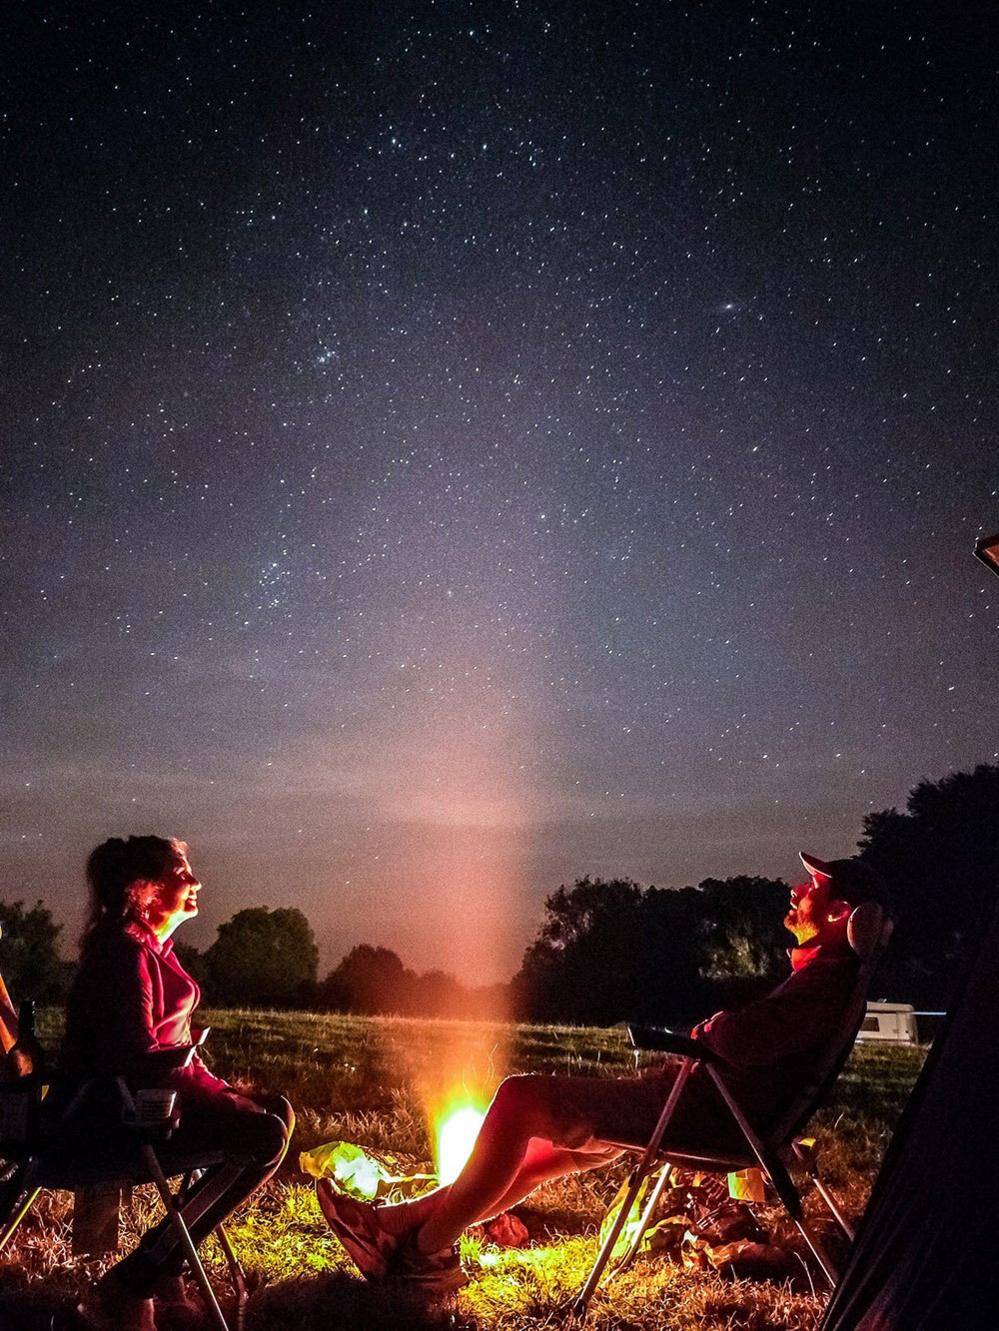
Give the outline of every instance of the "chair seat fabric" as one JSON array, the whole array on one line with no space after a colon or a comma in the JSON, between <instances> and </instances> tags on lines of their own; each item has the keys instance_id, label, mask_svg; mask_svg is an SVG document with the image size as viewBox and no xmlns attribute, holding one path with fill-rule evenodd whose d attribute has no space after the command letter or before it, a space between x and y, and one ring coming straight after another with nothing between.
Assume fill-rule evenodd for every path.
<instances>
[{"instance_id":1,"label":"chair seat fabric","mask_svg":"<svg viewBox=\"0 0 999 1331\"><path fill-rule=\"evenodd\" d=\"M57 1158L43 1158L39 1161L35 1181L37 1186L52 1189L70 1190L98 1184L130 1186L154 1182L153 1177L143 1159L137 1155L133 1157L96 1158L88 1162L72 1161ZM167 1148L157 1149L157 1156L166 1176L171 1177L221 1164L226 1160L223 1151L171 1155Z\"/></svg>"}]
</instances>

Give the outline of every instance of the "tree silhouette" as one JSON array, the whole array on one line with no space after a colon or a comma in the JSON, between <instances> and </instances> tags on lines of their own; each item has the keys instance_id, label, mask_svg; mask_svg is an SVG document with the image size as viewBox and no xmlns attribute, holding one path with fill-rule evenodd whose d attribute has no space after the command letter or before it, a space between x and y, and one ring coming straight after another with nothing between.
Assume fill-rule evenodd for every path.
<instances>
[{"instance_id":1,"label":"tree silhouette","mask_svg":"<svg viewBox=\"0 0 999 1331\"><path fill-rule=\"evenodd\" d=\"M786 953L791 940L782 923L788 907L789 889L784 881L738 875L725 880L705 879L698 886L701 902L701 928L704 945L703 973L707 978L724 980L745 979L769 979L786 970Z\"/></svg>"},{"instance_id":2,"label":"tree silhouette","mask_svg":"<svg viewBox=\"0 0 999 1331\"><path fill-rule=\"evenodd\" d=\"M15 1006L25 999L33 999L39 1002L51 1002L61 997L66 987L66 968L59 957L58 938L62 926L55 923L50 911L41 901L26 910L23 900L12 903L0 902L0 973L4 978Z\"/></svg>"},{"instance_id":3,"label":"tree silhouette","mask_svg":"<svg viewBox=\"0 0 999 1331\"><path fill-rule=\"evenodd\" d=\"M353 948L316 988L316 1003L320 1008L367 1015L389 1014L436 1017L491 1019L505 1019L511 1015L510 988L505 984L467 988L453 974L439 970L418 974L406 967L395 951L382 947L361 943Z\"/></svg>"},{"instance_id":4,"label":"tree silhouette","mask_svg":"<svg viewBox=\"0 0 999 1331\"><path fill-rule=\"evenodd\" d=\"M545 919L537 939L528 947L514 984L520 1013L540 1019L606 1024L625 1019L695 1020L721 991L754 987L785 965L786 938L781 925L787 902L787 886L775 880L741 877L725 880L706 880L696 888L670 889L644 888L628 879L602 880L586 877L569 889L563 885L545 901Z\"/></svg>"},{"instance_id":5,"label":"tree silhouette","mask_svg":"<svg viewBox=\"0 0 999 1331\"><path fill-rule=\"evenodd\" d=\"M325 1007L366 1015L387 1013L408 1014L411 1010L413 988L416 978L395 952L385 947L361 944L354 947L328 975L319 987L319 1002Z\"/></svg>"},{"instance_id":6,"label":"tree silhouette","mask_svg":"<svg viewBox=\"0 0 999 1331\"><path fill-rule=\"evenodd\" d=\"M204 957L211 983L211 995L214 1001L234 1004L284 1006L311 1001L317 974L318 950L312 930L304 914L296 908L256 908L242 909L228 922L219 927L217 937Z\"/></svg>"},{"instance_id":7,"label":"tree silhouette","mask_svg":"<svg viewBox=\"0 0 999 1331\"><path fill-rule=\"evenodd\" d=\"M541 1020L568 1019L583 1022L601 1022L618 1019L607 1015L618 1001L618 984L628 983L629 994L620 996L626 1007L630 1000L632 959L639 932L639 910L643 889L629 879L606 881L585 877L568 890L563 884L545 902L545 919L538 938L527 948L516 984L533 1016Z\"/></svg>"},{"instance_id":8,"label":"tree silhouette","mask_svg":"<svg viewBox=\"0 0 999 1331\"><path fill-rule=\"evenodd\" d=\"M880 981L887 992L922 1006L945 1006L972 941L988 927L999 891L999 766L982 764L969 773L953 773L936 782L923 781L910 792L904 814L892 809L866 815L860 844L862 858L878 870L892 891L899 918Z\"/></svg>"}]
</instances>

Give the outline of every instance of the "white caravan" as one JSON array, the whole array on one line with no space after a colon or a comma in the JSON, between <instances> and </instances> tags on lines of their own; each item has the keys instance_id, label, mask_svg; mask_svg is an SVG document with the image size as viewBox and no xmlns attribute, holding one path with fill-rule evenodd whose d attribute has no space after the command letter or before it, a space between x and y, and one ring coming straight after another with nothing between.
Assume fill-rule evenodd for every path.
<instances>
[{"instance_id":1,"label":"white caravan","mask_svg":"<svg viewBox=\"0 0 999 1331\"><path fill-rule=\"evenodd\" d=\"M916 1013L912 1004L887 1002L869 1002L857 1036L857 1042L867 1042L916 1044L918 1040Z\"/></svg>"}]
</instances>

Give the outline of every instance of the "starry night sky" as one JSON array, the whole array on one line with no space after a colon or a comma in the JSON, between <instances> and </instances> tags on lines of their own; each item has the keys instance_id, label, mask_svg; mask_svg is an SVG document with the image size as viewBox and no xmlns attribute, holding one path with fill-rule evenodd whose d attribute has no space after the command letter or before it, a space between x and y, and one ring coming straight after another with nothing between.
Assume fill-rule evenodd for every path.
<instances>
[{"instance_id":1,"label":"starry night sky","mask_svg":"<svg viewBox=\"0 0 999 1331\"><path fill-rule=\"evenodd\" d=\"M797 849L851 854L865 810L900 804L915 781L997 758L999 584L970 555L975 536L998 528L995 24L973 8L922 5L417 0L373 5L26 6L7 19L3 229L4 731L1 895L46 900L75 937L86 852L105 835L151 830L186 837L206 885L203 916L183 937L203 945L240 905L300 905L315 927L328 966L360 940L395 947L407 963L485 981L508 976L540 923L543 895L584 872L673 886L737 872L794 875Z\"/></svg>"}]
</instances>

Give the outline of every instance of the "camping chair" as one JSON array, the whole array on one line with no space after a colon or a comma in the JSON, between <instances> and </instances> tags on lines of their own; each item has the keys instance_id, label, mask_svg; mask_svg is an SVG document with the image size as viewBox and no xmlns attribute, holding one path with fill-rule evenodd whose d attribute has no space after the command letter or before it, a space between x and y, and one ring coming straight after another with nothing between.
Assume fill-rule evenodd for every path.
<instances>
[{"instance_id":1,"label":"camping chair","mask_svg":"<svg viewBox=\"0 0 999 1331\"><path fill-rule=\"evenodd\" d=\"M878 903L871 901L854 908L848 923L848 940L860 963L849 1003L811 1081L802 1088L772 1129L761 1135L753 1128L725 1080L725 1063L702 1043L661 1029L655 1031L655 1047L679 1055L682 1061L654 1131L630 1177L627 1192L588 1277L573 1306L573 1312L582 1319L644 1183L655 1167L663 1166L627 1250L616 1269L622 1270L633 1261L673 1165L705 1173L730 1173L754 1167L761 1168L833 1287L838 1272L815 1233L805 1221L801 1198L786 1164L793 1159L804 1168L837 1223L851 1242L854 1233L818 1175L814 1152L808 1143L796 1139L830 1091L851 1052L865 1012L869 983L891 934L893 922ZM745 1144L744 1149L710 1151L704 1148L659 1150L664 1136L689 1075L700 1062L729 1110ZM643 1149L632 1143L618 1143L633 1151Z\"/></svg>"},{"instance_id":2,"label":"camping chair","mask_svg":"<svg viewBox=\"0 0 999 1331\"><path fill-rule=\"evenodd\" d=\"M0 1087L0 1187L0 1252L4 1249L42 1190L75 1190L103 1185L125 1188L144 1183L154 1183L205 1304L210 1319L218 1331L230 1331L181 1212L190 1186L205 1168L225 1162L224 1151L186 1155L170 1151L169 1139L175 1120L172 1097L162 1089L165 1072L187 1066L207 1034L204 1030L196 1044L145 1054L134 1076L87 1080L57 1117L46 1114L37 1078L26 1079L28 1087L17 1083ZM89 1096L113 1087L125 1133L124 1148L112 1158L82 1161L72 1159L74 1119ZM229 1266L237 1296L236 1327L242 1329L247 1293L245 1276L221 1224L214 1231ZM171 1192L167 1177L184 1176L175 1194ZM143 1089L131 1089L147 1077L149 1084Z\"/></svg>"}]
</instances>

